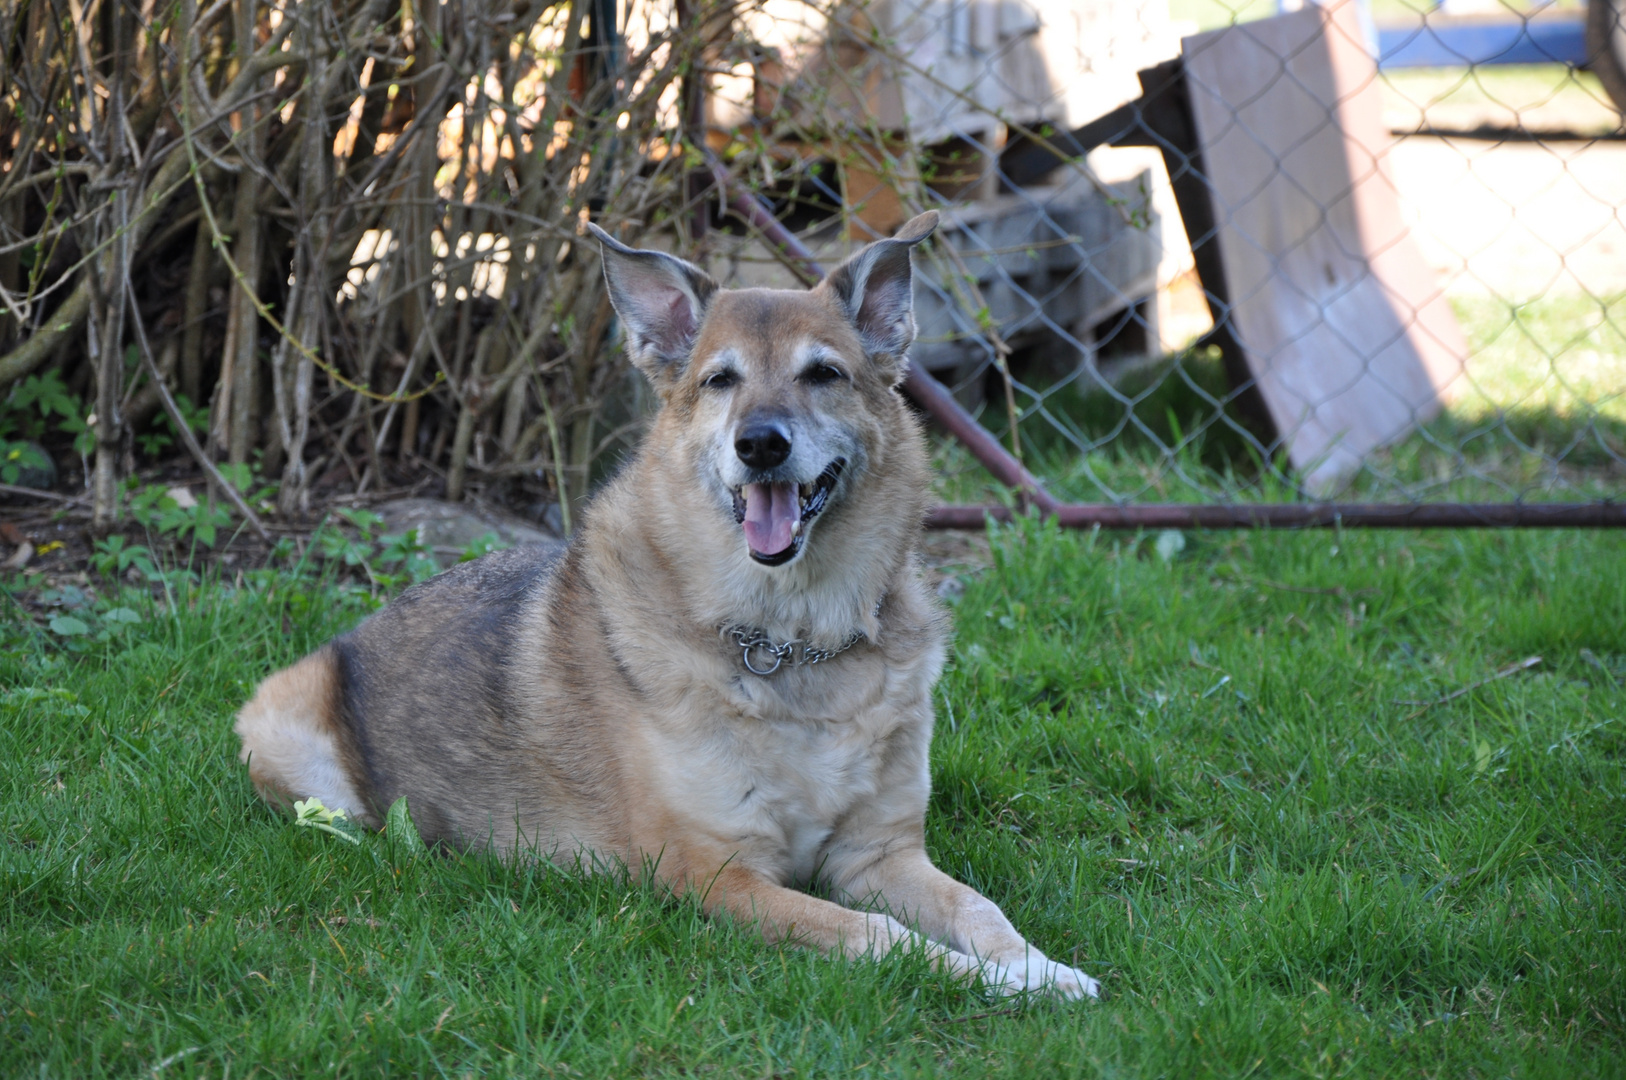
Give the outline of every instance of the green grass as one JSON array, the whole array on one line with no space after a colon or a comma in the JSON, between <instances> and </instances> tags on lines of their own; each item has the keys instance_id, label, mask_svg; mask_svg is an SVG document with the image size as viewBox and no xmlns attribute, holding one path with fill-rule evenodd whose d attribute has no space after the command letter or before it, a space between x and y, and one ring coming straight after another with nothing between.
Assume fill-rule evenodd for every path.
<instances>
[{"instance_id":1,"label":"green grass","mask_svg":"<svg viewBox=\"0 0 1626 1080\"><path fill-rule=\"evenodd\" d=\"M1595 75L1560 64L1470 66L1386 69L1381 74L1385 125L1404 132L1422 127L1469 130L1481 125L1598 135L1618 130L1623 120Z\"/></svg>"},{"instance_id":2,"label":"green grass","mask_svg":"<svg viewBox=\"0 0 1626 1080\"><path fill-rule=\"evenodd\" d=\"M1617 427L1626 427L1626 294L1597 298L1581 294L1556 294L1515 306L1494 297L1473 295L1454 298L1453 306L1470 339L1469 387L1454 411L1464 418L1478 418L1497 413L1537 413L1571 425L1601 420Z\"/></svg>"},{"instance_id":3,"label":"green grass","mask_svg":"<svg viewBox=\"0 0 1626 1080\"><path fill-rule=\"evenodd\" d=\"M107 596L143 619L69 654L9 608L0 630L0 1073L19 1076L429 1075L1554 1076L1620 1076L1626 1055L1626 729L1626 536L1594 533L1186 534L1184 551L1166 564L1150 538L1073 535L1027 527L997 534L995 566L966 578L953 663L940 689L928 842L940 865L992 895L1039 946L1106 979L1106 1000L1074 1006L989 1001L902 958L855 964L770 946L613 876L593 878L486 858L404 857L377 839L358 847L275 818L254 799L236 758L229 718L256 680L363 614L365 596L282 576L196 589L167 604ZM1430 707L1431 703L1532 654L1541 664Z\"/></svg>"}]
</instances>

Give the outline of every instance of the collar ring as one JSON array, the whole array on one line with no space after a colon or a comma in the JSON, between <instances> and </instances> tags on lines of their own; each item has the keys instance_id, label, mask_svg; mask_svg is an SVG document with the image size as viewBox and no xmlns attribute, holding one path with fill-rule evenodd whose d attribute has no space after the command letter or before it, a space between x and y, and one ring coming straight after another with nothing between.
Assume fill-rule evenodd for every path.
<instances>
[{"instance_id":1,"label":"collar ring","mask_svg":"<svg viewBox=\"0 0 1626 1080\"><path fill-rule=\"evenodd\" d=\"M770 676L776 673L784 663L785 652L791 645L777 647L761 637L741 642L743 663L749 672L762 677ZM761 648L772 657L772 666L759 668L752 663L753 650Z\"/></svg>"}]
</instances>

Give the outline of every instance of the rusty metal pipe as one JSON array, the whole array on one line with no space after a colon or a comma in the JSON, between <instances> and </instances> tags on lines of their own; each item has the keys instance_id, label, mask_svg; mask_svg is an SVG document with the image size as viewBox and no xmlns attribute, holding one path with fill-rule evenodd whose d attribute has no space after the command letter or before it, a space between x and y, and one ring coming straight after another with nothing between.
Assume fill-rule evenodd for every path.
<instances>
[{"instance_id":1,"label":"rusty metal pipe","mask_svg":"<svg viewBox=\"0 0 1626 1080\"><path fill-rule=\"evenodd\" d=\"M729 207L768 240L779 248L782 261L805 284L811 286L822 280L826 273L814 255L799 238L789 231L755 195L744 189L715 156L707 154L708 162L715 184L726 194Z\"/></svg>"},{"instance_id":2,"label":"rusty metal pipe","mask_svg":"<svg viewBox=\"0 0 1626 1080\"><path fill-rule=\"evenodd\" d=\"M959 404L947 387L919 366L910 362L902 386L904 393L963 444L969 451L995 478L1027 499L1045 513L1055 513L1061 505L1024 466L984 427Z\"/></svg>"},{"instance_id":3,"label":"rusty metal pipe","mask_svg":"<svg viewBox=\"0 0 1626 1080\"><path fill-rule=\"evenodd\" d=\"M1481 503L1395 504L1349 503L1212 505L1206 504L1057 504L1052 510L1059 524L1064 528L1142 529L1309 528L1341 526L1355 528L1619 528L1626 527L1626 503ZM989 519L1008 523L1015 516L1009 506L941 505L929 512L925 527L933 529L981 529Z\"/></svg>"}]
</instances>

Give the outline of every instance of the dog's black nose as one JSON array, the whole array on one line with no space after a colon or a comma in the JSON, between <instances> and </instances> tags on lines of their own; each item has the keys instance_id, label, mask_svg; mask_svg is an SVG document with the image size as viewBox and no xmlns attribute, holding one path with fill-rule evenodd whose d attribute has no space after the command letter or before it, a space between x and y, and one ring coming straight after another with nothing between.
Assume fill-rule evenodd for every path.
<instances>
[{"instance_id":1,"label":"dog's black nose","mask_svg":"<svg viewBox=\"0 0 1626 1080\"><path fill-rule=\"evenodd\" d=\"M765 470L779 466L789 457L792 443L783 427L773 423L759 422L750 424L741 431L735 442L736 452L741 461L751 468Z\"/></svg>"}]
</instances>

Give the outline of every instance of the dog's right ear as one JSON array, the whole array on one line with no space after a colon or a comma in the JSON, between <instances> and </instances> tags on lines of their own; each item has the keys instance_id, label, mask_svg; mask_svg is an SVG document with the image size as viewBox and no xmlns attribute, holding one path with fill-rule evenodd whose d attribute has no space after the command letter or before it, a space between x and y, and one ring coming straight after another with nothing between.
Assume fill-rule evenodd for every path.
<instances>
[{"instance_id":1,"label":"dog's right ear","mask_svg":"<svg viewBox=\"0 0 1626 1080\"><path fill-rule=\"evenodd\" d=\"M720 285L701 269L674 256L658 251L635 249L622 244L593 223L586 227L601 244L605 278L611 302L625 327L630 358L659 389L681 374L686 365L707 308Z\"/></svg>"},{"instance_id":2,"label":"dog's right ear","mask_svg":"<svg viewBox=\"0 0 1626 1080\"><path fill-rule=\"evenodd\" d=\"M912 249L934 232L939 220L939 213L932 209L906 222L894 237L871 244L836 268L817 288L833 296L858 331L862 348L883 374L893 380L902 379L905 369L904 354L915 337L916 327L913 311Z\"/></svg>"}]
</instances>

